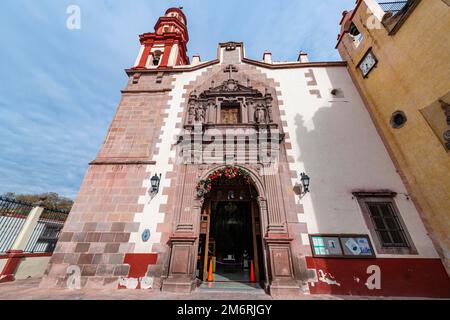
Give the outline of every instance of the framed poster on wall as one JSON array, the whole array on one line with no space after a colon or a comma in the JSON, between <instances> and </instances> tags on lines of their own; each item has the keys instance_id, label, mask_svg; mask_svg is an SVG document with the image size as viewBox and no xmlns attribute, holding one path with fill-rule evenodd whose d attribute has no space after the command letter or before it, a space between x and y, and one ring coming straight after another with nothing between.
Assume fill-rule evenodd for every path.
<instances>
[{"instance_id":1,"label":"framed poster on wall","mask_svg":"<svg viewBox=\"0 0 450 320\"><path fill-rule=\"evenodd\" d=\"M363 256L374 257L374 252L369 239L368 236L343 237L344 236L340 238L342 244L343 250L345 255L350 256L355 256L359 257Z\"/></svg>"},{"instance_id":2,"label":"framed poster on wall","mask_svg":"<svg viewBox=\"0 0 450 320\"><path fill-rule=\"evenodd\" d=\"M368 236L369 235L339 234L319 234L315 235L310 235L310 242L312 249L313 257L336 258L375 258L375 253L373 247Z\"/></svg>"},{"instance_id":3,"label":"framed poster on wall","mask_svg":"<svg viewBox=\"0 0 450 320\"><path fill-rule=\"evenodd\" d=\"M342 256L343 254L342 248L338 237L332 236L324 236L318 235L320 236L311 236L311 240L313 252L316 256Z\"/></svg>"}]
</instances>

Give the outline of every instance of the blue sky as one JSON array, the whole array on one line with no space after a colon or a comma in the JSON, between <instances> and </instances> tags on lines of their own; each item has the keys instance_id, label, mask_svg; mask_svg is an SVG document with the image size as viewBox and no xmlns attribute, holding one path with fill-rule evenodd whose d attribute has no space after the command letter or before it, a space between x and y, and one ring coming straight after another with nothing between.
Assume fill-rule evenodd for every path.
<instances>
[{"instance_id":1,"label":"blue sky","mask_svg":"<svg viewBox=\"0 0 450 320\"><path fill-rule=\"evenodd\" d=\"M218 42L241 41L245 43L247 57L259 60L265 50L271 51L275 61L295 61L300 50L308 52L311 61L340 60L335 47L342 10L353 8L355 0L276 0L228 1L194 0L178 1L146 0L2 0L0 6L0 62L0 194L9 191L20 193L56 192L69 197L75 197L90 161L94 159L103 140L120 98L120 91L127 84L124 69L132 66L139 50L138 34L151 32L158 18L170 6L183 6L188 19L190 41L188 45L189 55L200 54L203 61L215 59ZM68 5L78 5L81 9L81 30L67 30L66 25Z\"/></svg>"}]
</instances>

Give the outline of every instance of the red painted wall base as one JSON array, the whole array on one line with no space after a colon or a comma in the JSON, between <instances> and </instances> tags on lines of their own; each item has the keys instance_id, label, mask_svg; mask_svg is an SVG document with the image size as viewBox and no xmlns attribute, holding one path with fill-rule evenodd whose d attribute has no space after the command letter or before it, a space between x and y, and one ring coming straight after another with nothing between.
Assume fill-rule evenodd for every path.
<instances>
[{"instance_id":1,"label":"red painted wall base","mask_svg":"<svg viewBox=\"0 0 450 320\"><path fill-rule=\"evenodd\" d=\"M306 257L308 269L316 269L318 276L318 282L309 284L311 294L324 294L370 296L413 297L450 298L450 280L440 259L423 259L395 258L389 259L385 258L373 259L327 259ZM368 279L370 284L374 284L373 269L369 266L378 266L380 271L380 288L369 289L366 283Z\"/></svg>"},{"instance_id":2,"label":"red painted wall base","mask_svg":"<svg viewBox=\"0 0 450 320\"><path fill-rule=\"evenodd\" d=\"M133 278L138 279L142 277L145 277L148 269L148 266L156 264L157 260L158 254L125 254L124 264L129 264L130 268L128 278ZM119 289L125 289L125 287L119 285ZM137 289L140 289L140 282L137 287Z\"/></svg>"}]
</instances>

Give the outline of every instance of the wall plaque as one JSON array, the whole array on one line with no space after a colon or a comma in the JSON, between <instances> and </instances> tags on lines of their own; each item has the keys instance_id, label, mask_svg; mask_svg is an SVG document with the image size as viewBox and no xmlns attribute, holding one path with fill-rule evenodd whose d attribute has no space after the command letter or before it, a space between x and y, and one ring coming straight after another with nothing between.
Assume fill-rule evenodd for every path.
<instances>
[{"instance_id":1,"label":"wall plaque","mask_svg":"<svg viewBox=\"0 0 450 320\"><path fill-rule=\"evenodd\" d=\"M151 233L149 229L145 229L142 234L142 240L143 242L147 242L150 239Z\"/></svg>"},{"instance_id":2,"label":"wall plaque","mask_svg":"<svg viewBox=\"0 0 450 320\"><path fill-rule=\"evenodd\" d=\"M316 235L310 235L310 242L312 247L313 257L339 258L375 258L375 253L368 235L328 234L318 234Z\"/></svg>"}]
</instances>

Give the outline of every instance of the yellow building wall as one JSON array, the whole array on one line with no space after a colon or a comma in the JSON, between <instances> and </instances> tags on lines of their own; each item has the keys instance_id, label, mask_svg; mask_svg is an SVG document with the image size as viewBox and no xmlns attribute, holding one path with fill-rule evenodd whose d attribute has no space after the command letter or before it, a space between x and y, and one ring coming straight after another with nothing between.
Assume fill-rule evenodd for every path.
<instances>
[{"instance_id":1,"label":"yellow building wall","mask_svg":"<svg viewBox=\"0 0 450 320\"><path fill-rule=\"evenodd\" d=\"M347 61L349 70L364 99L378 129L421 214L428 231L449 272L450 196L450 152L446 151L441 139L430 126L430 122L425 119L424 114L438 122L445 123L445 116L442 108L434 108L436 114L430 116L430 108L424 113L420 111L436 103L439 98L449 97L450 87L450 7L442 0L422 0L394 36L389 36L387 31L381 24L379 28L373 28L375 20L368 7L373 8L373 0L363 0L352 20L364 37L357 49L348 34L344 35L342 40L338 45L338 49L343 59ZM376 67L365 80L356 66L370 47L379 61ZM404 111L408 120L406 125L399 129L393 129L390 124L391 114L398 110Z\"/></svg>"}]
</instances>

